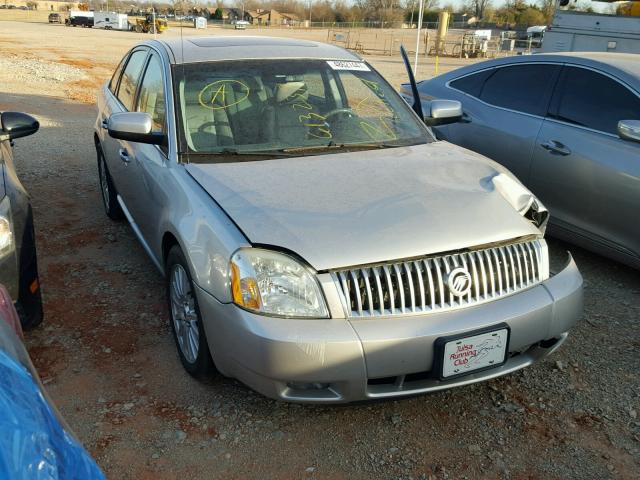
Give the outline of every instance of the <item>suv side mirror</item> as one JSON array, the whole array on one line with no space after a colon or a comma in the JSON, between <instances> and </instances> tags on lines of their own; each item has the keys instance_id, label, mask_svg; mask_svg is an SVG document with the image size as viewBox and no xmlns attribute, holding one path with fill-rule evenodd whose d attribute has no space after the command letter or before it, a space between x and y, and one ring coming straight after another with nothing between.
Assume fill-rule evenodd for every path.
<instances>
[{"instance_id":1,"label":"suv side mirror","mask_svg":"<svg viewBox=\"0 0 640 480\"><path fill-rule=\"evenodd\" d=\"M617 130L620 138L633 141L640 142L640 120L622 120L618 122Z\"/></svg>"},{"instance_id":2,"label":"suv side mirror","mask_svg":"<svg viewBox=\"0 0 640 480\"><path fill-rule=\"evenodd\" d=\"M429 111L425 112L424 121L429 126L434 126L455 123L461 119L463 114L461 102L454 100L444 100L436 99L426 103Z\"/></svg>"},{"instance_id":3,"label":"suv side mirror","mask_svg":"<svg viewBox=\"0 0 640 480\"><path fill-rule=\"evenodd\" d=\"M19 138L31 135L37 132L40 126L38 121L33 117L24 113L8 111L0 114L0 124L2 128L2 132L7 136L9 140L13 140Z\"/></svg>"},{"instance_id":4,"label":"suv side mirror","mask_svg":"<svg viewBox=\"0 0 640 480\"><path fill-rule=\"evenodd\" d=\"M111 115L108 121L108 133L112 138L140 143L159 145L167 145L167 136L162 133L152 132L153 123L150 115L143 112L124 112L122 113L116 113Z\"/></svg>"}]
</instances>

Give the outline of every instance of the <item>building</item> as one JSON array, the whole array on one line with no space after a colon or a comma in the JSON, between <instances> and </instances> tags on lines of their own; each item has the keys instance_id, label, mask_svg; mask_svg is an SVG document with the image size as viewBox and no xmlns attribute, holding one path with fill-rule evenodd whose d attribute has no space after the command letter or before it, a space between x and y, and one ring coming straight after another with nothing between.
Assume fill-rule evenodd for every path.
<instances>
[{"instance_id":1,"label":"building","mask_svg":"<svg viewBox=\"0 0 640 480\"><path fill-rule=\"evenodd\" d=\"M246 20L255 25L273 26L292 25L298 25L300 21L299 17L293 13L282 12L272 9L267 10L265 9L258 9L245 12Z\"/></svg>"},{"instance_id":2,"label":"building","mask_svg":"<svg viewBox=\"0 0 640 480\"><path fill-rule=\"evenodd\" d=\"M12 5L16 7L21 7L26 6L33 10L53 12L65 12L77 8L80 2L51 0L0 0L0 5Z\"/></svg>"}]
</instances>

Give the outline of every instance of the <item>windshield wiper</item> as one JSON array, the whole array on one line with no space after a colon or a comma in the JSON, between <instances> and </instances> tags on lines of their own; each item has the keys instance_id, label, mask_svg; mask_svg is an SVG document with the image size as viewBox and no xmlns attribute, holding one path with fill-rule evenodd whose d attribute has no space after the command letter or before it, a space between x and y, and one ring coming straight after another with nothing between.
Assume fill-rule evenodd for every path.
<instances>
[{"instance_id":1,"label":"windshield wiper","mask_svg":"<svg viewBox=\"0 0 640 480\"><path fill-rule=\"evenodd\" d=\"M223 156L227 155L234 156L240 156L244 155L251 156L271 156L279 154L279 150L240 150L233 148L225 148L219 151L201 152L191 152L185 153L185 155L194 156L216 156L218 155Z\"/></svg>"},{"instance_id":2,"label":"windshield wiper","mask_svg":"<svg viewBox=\"0 0 640 480\"><path fill-rule=\"evenodd\" d=\"M338 144L331 142L329 144L308 146L290 147L277 150L278 152L289 153L295 153L309 151L317 151L339 149L345 149L349 150L358 149L371 149L394 148L406 146L408 145L404 144L376 143L365 143L343 144Z\"/></svg>"}]
</instances>

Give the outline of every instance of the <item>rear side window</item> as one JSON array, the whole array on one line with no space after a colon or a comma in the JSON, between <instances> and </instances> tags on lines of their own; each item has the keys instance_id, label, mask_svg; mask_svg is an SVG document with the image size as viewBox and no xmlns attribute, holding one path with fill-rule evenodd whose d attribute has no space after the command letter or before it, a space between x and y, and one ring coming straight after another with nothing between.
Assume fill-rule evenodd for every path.
<instances>
[{"instance_id":1,"label":"rear side window","mask_svg":"<svg viewBox=\"0 0 640 480\"><path fill-rule=\"evenodd\" d=\"M640 98L627 88L611 78L591 70L575 67L566 67L563 71L553 99L551 116L559 120L616 135L617 131L617 125L620 120L640 120Z\"/></svg>"},{"instance_id":2,"label":"rear side window","mask_svg":"<svg viewBox=\"0 0 640 480\"><path fill-rule=\"evenodd\" d=\"M116 94L116 91L119 79L121 75L123 67L126 61L127 57L126 57L121 60L121 61L113 75L109 84L109 90L114 94Z\"/></svg>"},{"instance_id":3,"label":"rear side window","mask_svg":"<svg viewBox=\"0 0 640 480\"><path fill-rule=\"evenodd\" d=\"M479 97L483 86L486 80L496 70L490 69L473 74L465 76L450 82L450 86L453 88L461 91L475 97Z\"/></svg>"},{"instance_id":4,"label":"rear side window","mask_svg":"<svg viewBox=\"0 0 640 480\"><path fill-rule=\"evenodd\" d=\"M493 74L486 80L480 94L480 99L493 105L530 114L542 116L546 115L547 105L552 84L561 66L545 64L528 64L497 68Z\"/></svg>"},{"instance_id":5,"label":"rear side window","mask_svg":"<svg viewBox=\"0 0 640 480\"><path fill-rule=\"evenodd\" d=\"M133 110L134 100L139 78L143 68L147 54L147 52L143 50L139 50L132 53L127 63L122 76L118 90L117 96L118 98L127 110Z\"/></svg>"}]
</instances>

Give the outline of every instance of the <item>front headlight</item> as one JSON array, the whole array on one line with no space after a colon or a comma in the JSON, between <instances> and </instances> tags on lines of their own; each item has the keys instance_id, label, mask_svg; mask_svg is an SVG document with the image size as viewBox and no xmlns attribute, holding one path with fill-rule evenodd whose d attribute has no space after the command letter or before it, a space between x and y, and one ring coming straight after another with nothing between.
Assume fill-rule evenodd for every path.
<instances>
[{"instance_id":1,"label":"front headlight","mask_svg":"<svg viewBox=\"0 0 640 480\"><path fill-rule=\"evenodd\" d=\"M328 311L318 282L313 271L292 257L278 252L255 248L245 248L237 251L232 257L230 263L230 270L232 297L235 304L243 308L268 315L294 317L328 318Z\"/></svg>"},{"instance_id":2,"label":"front headlight","mask_svg":"<svg viewBox=\"0 0 640 480\"><path fill-rule=\"evenodd\" d=\"M549 217L549 212L535 196L528 189L508 175L501 173L491 179L495 187L510 204L524 217L530 221L544 233Z\"/></svg>"},{"instance_id":3,"label":"front headlight","mask_svg":"<svg viewBox=\"0 0 640 480\"><path fill-rule=\"evenodd\" d=\"M9 197L6 195L0 203L0 260L14 251L14 240L11 217Z\"/></svg>"}]
</instances>

